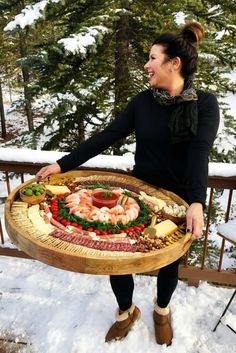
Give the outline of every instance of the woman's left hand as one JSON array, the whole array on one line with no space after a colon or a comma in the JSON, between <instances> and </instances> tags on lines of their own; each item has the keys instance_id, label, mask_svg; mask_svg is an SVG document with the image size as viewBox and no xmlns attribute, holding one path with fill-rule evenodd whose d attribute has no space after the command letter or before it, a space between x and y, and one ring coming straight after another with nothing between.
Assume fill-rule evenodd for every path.
<instances>
[{"instance_id":1,"label":"woman's left hand","mask_svg":"<svg viewBox=\"0 0 236 353\"><path fill-rule=\"evenodd\" d=\"M192 240L199 239L200 239L201 235L202 235L202 231L204 224L203 207L201 203L192 203L189 207L186 214L186 230L188 233L192 233Z\"/></svg>"}]
</instances>

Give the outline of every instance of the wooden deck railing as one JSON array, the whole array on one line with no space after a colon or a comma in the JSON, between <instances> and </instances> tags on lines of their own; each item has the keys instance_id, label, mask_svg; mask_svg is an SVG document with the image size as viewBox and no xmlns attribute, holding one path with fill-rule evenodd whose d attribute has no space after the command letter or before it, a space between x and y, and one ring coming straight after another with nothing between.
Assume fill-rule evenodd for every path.
<instances>
[{"instance_id":1,"label":"wooden deck railing","mask_svg":"<svg viewBox=\"0 0 236 353\"><path fill-rule=\"evenodd\" d=\"M218 268L215 269L206 267L206 259L208 248L208 242L209 228L212 220L213 200L213 196L217 189L228 189L229 191L227 206L225 213L225 221L229 220L233 193L236 192L236 175L232 177L223 177L211 176L208 180L208 186L210 191L208 201L207 199L208 212L206 222L206 226L202 258L201 266L193 266L189 265L191 258L191 250L185 255L184 264L180 266L180 278L187 280L189 284L197 285L201 279L202 280L227 285L236 286L236 273L235 269L229 270L222 270L222 258L223 260L225 242L223 238L218 264ZM0 172L2 172L5 177L5 181L8 195L11 191L11 181L8 174L12 172L19 173L21 182L24 182L24 175L25 173L34 175L44 164L2 161L0 159ZM0 219L0 240L2 244L0 248L0 255L19 257L30 258L28 255L15 248L4 247L4 239L2 227ZM117 170L115 171L124 173L124 171ZM95 169L102 170L98 168L92 168ZM82 169L89 169L87 168L79 168ZM151 273L155 275L155 272Z\"/></svg>"}]
</instances>

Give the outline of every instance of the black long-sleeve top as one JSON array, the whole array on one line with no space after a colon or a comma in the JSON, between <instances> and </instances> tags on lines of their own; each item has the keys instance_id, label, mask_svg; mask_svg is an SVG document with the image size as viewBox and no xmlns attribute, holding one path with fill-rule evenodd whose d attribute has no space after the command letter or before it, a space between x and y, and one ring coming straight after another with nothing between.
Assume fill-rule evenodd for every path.
<instances>
[{"instance_id":1,"label":"black long-sleeve top","mask_svg":"<svg viewBox=\"0 0 236 353\"><path fill-rule=\"evenodd\" d=\"M161 187L174 192L190 203L196 202L205 203L206 195L208 172L208 156L216 135L219 123L219 110L217 101L213 94L197 91L198 99L198 128L197 135L193 137L189 142L172 143L170 131L168 125L172 109L175 109L175 105L169 106L162 106L154 99L151 89L142 92L133 98L124 111L101 132L93 136L83 143L69 154L57 161L61 168L62 172L68 171L84 163L89 159L102 152L113 144L119 139L127 137L130 133L134 132L136 136L136 140L135 163L133 171L133 175L156 186Z\"/></svg>"}]
</instances>

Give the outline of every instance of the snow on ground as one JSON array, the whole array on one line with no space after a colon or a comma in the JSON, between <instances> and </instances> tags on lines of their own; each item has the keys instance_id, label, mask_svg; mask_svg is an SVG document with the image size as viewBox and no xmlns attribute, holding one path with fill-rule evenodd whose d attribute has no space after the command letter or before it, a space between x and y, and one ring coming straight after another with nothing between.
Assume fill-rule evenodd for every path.
<instances>
[{"instance_id":1,"label":"snow on ground","mask_svg":"<svg viewBox=\"0 0 236 353\"><path fill-rule=\"evenodd\" d=\"M214 334L212 331L226 304L233 293L233 289L214 287L206 283L201 283L198 288L188 286L180 281L172 299L171 307L174 336L172 347L158 346L155 342L152 315L156 284L156 277L135 276L135 283L134 302L141 309L142 315L141 319L123 341L119 342L105 343L104 338L107 330L113 322L116 303L109 284L108 276L89 275L75 273L54 268L33 260L10 258L0 256L0 281L1 285L0 294L0 333L12 332L19 339L28 340L32 345L33 353L124 353L163 352L174 353L231 353L236 352L236 335L221 323ZM236 330L236 302L234 301L225 319Z\"/></svg>"}]
</instances>

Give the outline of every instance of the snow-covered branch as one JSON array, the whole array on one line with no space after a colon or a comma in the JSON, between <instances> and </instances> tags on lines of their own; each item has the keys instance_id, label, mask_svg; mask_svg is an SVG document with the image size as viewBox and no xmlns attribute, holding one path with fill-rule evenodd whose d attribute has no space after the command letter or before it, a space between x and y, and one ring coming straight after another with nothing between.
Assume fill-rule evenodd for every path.
<instances>
[{"instance_id":1,"label":"snow-covered branch","mask_svg":"<svg viewBox=\"0 0 236 353\"><path fill-rule=\"evenodd\" d=\"M67 52L75 54L80 54L82 58L83 57L86 57L87 52L89 48L93 50L94 51L96 47L96 43L101 41L103 37L109 30L107 27L101 26L94 26L86 28L80 33L71 35L69 38L63 38L58 41L59 44L62 44Z\"/></svg>"},{"instance_id":2,"label":"snow-covered branch","mask_svg":"<svg viewBox=\"0 0 236 353\"><path fill-rule=\"evenodd\" d=\"M44 17L44 10L46 6L50 3L57 3L61 1L62 0L43 0L33 5L27 5L21 12L21 13L15 16L14 20L13 20L7 24L7 25L4 29L4 31L12 31L18 27L22 28L23 30L26 26L30 26L37 20Z\"/></svg>"}]
</instances>

